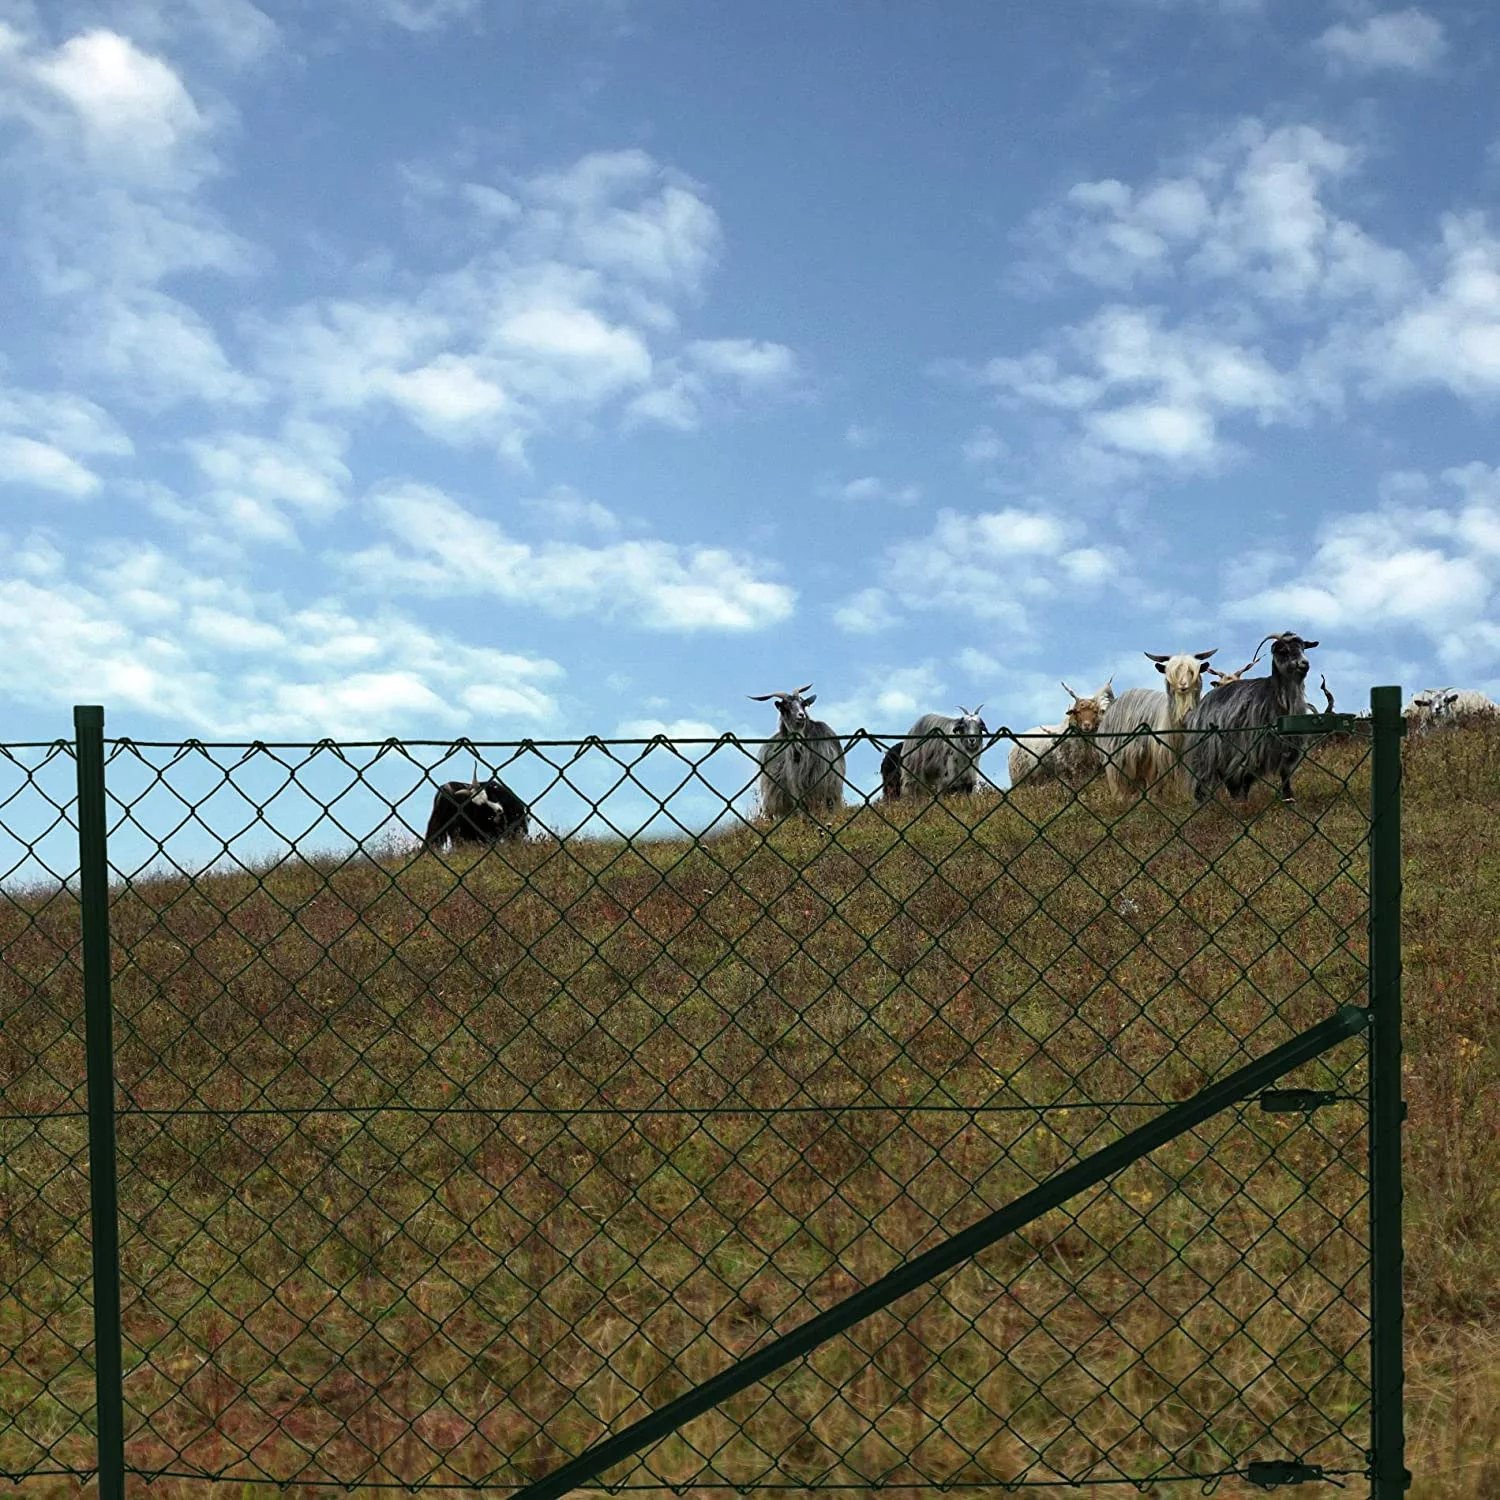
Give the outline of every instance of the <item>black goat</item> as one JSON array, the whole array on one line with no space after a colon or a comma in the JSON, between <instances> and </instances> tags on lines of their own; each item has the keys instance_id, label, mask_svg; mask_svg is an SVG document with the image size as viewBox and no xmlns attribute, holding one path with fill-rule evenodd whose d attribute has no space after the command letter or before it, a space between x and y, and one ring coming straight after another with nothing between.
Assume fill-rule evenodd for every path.
<instances>
[{"instance_id":1,"label":"black goat","mask_svg":"<svg viewBox=\"0 0 1500 1500\"><path fill-rule=\"evenodd\" d=\"M1309 714L1304 684L1309 668L1304 652L1320 644L1288 632L1262 638L1272 643L1272 669L1270 677L1243 678L1239 674L1208 692L1187 719L1188 743L1183 759L1193 784L1195 801L1202 804L1222 783L1235 801L1244 801L1256 780L1279 779L1281 798L1288 803L1296 800L1290 777L1308 747L1304 736L1281 736L1274 731L1277 719L1286 716Z\"/></svg>"},{"instance_id":2,"label":"black goat","mask_svg":"<svg viewBox=\"0 0 1500 1500\"><path fill-rule=\"evenodd\" d=\"M424 837L424 845L431 850L464 844L491 844L499 841L525 839L529 825L529 809L519 796L501 781L493 777L487 781L447 782L440 785L435 795L432 812Z\"/></svg>"},{"instance_id":3,"label":"black goat","mask_svg":"<svg viewBox=\"0 0 1500 1500\"><path fill-rule=\"evenodd\" d=\"M898 742L886 751L881 762L881 774L883 797L889 801L899 800L902 793L902 763L904 742Z\"/></svg>"}]
</instances>

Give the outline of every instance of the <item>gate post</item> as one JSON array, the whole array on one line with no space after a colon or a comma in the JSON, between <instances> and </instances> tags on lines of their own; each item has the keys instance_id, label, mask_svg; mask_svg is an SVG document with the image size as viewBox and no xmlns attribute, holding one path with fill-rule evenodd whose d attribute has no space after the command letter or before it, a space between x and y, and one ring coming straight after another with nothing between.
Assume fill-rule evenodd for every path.
<instances>
[{"instance_id":1,"label":"gate post","mask_svg":"<svg viewBox=\"0 0 1500 1500\"><path fill-rule=\"evenodd\" d=\"M1381 686L1370 691L1373 723L1370 855L1370 1011L1371 1353L1372 1398L1371 1431L1372 1500L1399 1500L1411 1482L1405 1464L1403 1314L1402 1169L1402 1126L1406 1107L1402 1097L1401 914L1401 738L1404 728L1399 687Z\"/></svg>"},{"instance_id":2,"label":"gate post","mask_svg":"<svg viewBox=\"0 0 1500 1500\"><path fill-rule=\"evenodd\" d=\"M103 707L78 706L74 709L80 862L80 906L86 1053L96 1398L96 1429L99 1500L124 1500L124 1414L112 1010L111 959Z\"/></svg>"}]
</instances>

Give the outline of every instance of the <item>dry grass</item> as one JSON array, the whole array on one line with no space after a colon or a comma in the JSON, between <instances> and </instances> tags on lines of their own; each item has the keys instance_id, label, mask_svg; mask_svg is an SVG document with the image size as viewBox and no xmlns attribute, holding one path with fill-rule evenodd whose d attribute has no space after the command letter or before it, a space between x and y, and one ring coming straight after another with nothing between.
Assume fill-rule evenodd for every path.
<instances>
[{"instance_id":1,"label":"dry grass","mask_svg":"<svg viewBox=\"0 0 1500 1500\"><path fill-rule=\"evenodd\" d=\"M1363 992L1366 770L1358 746L1326 746L1297 807L1111 810L1092 790L856 811L826 828L801 823L673 844L545 843L444 861L410 852L136 883L114 899L129 1455L131 1467L285 1481L522 1483L1068 1163ZM1229 1113L666 1441L610 1477L624 1484L958 1485L1212 1472L1292 1452L1342 1471L1362 1466L1368 1350L1362 1107L1348 1102L1305 1118ZM1417 743L1409 752L1406 899L1412 1495L1472 1500L1495 1493L1500 1351L1491 1333L1500 1279L1500 1131L1493 1085L1500 880L1488 832L1500 795L1500 739L1469 730ZM0 1470L89 1463L88 1281L82 1120L81 1049L73 900L54 891L0 906L0 1078L5 1086L0 1246ZM1359 1090L1363 1045L1352 1042L1288 1082ZM203 1482L166 1477L151 1493L205 1495Z\"/></svg>"}]
</instances>

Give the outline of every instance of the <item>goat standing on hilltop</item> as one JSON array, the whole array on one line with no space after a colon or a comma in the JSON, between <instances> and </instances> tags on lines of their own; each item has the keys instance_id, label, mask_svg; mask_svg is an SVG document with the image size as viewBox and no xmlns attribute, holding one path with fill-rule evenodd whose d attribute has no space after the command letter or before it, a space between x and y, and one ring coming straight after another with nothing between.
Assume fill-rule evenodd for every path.
<instances>
[{"instance_id":1,"label":"goat standing on hilltop","mask_svg":"<svg viewBox=\"0 0 1500 1500\"><path fill-rule=\"evenodd\" d=\"M454 847L464 844L484 845L506 840L524 840L528 831L529 808L517 794L496 777L480 783L477 777L471 782L447 781L438 787L423 842L428 849L437 850L446 845Z\"/></svg>"},{"instance_id":2,"label":"goat standing on hilltop","mask_svg":"<svg viewBox=\"0 0 1500 1500\"><path fill-rule=\"evenodd\" d=\"M1074 701L1062 722L1051 726L1039 726L1018 737L1007 759L1012 789L1024 782L1036 783L1057 780L1076 787L1090 779L1101 766L1101 758L1093 740L1108 706L1114 701L1112 680L1090 697L1079 697L1064 681L1061 685Z\"/></svg>"},{"instance_id":3,"label":"goat standing on hilltop","mask_svg":"<svg viewBox=\"0 0 1500 1500\"><path fill-rule=\"evenodd\" d=\"M843 806L845 778L845 748L829 724L812 718L807 711L818 695L808 693L811 683L793 692L749 696L754 701L774 701L779 717L777 733L760 748L758 786L763 816L779 820L797 811L835 811Z\"/></svg>"},{"instance_id":4,"label":"goat standing on hilltop","mask_svg":"<svg viewBox=\"0 0 1500 1500\"><path fill-rule=\"evenodd\" d=\"M932 713L923 716L911 727L902 745L899 762L902 794L907 796L919 791L935 796L953 793L972 794L978 785L978 759L986 747L988 731L977 709L971 710L961 706L958 718Z\"/></svg>"},{"instance_id":5,"label":"goat standing on hilltop","mask_svg":"<svg viewBox=\"0 0 1500 1500\"><path fill-rule=\"evenodd\" d=\"M1408 721L1410 733L1421 734L1434 730L1457 727L1460 723L1500 717L1500 706L1479 690L1461 690L1448 687L1423 690L1414 695L1403 711Z\"/></svg>"},{"instance_id":6,"label":"goat standing on hilltop","mask_svg":"<svg viewBox=\"0 0 1500 1500\"><path fill-rule=\"evenodd\" d=\"M1307 749L1304 736L1276 734L1275 723L1280 717L1310 713L1304 687L1309 667L1304 651L1320 644L1288 632L1262 638L1272 644L1271 676L1226 681L1206 695L1189 718L1189 730L1209 732L1190 734L1184 760L1193 784L1195 802L1203 803L1221 783L1236 801L1243 801L1256 779L1279 778L1281 799L1289 803L1295 800L1290 776Z\"/></svg>"},{"instance_id":7,"label":"goat standing on hilltop","mask_svg":"<svg viewBox=\"0 0 1500 1500\"><path fill-rule=\"evenodd\" d=\"M1104 714L1094 743L1105 764L1110 793L1121 798L1130 784L1146 791L1173 778L1181 757L1181 731L1200 700L1205 666L1218 647L1203 652L1168 656L1144 652L1166 679L1165 691L1139 688L1130 689L1116 698Z\"/></svg>"}]
</instances>

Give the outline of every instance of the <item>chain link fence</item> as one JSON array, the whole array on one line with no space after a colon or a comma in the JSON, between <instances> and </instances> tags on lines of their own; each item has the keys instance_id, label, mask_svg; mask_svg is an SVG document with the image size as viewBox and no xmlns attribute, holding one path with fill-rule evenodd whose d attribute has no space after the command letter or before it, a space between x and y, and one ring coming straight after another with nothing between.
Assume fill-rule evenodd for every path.
<instances>
[{"instance_id":1,"label":"chain link fence","mask_svg":"<svg viewBox=\"0 0 1500 1500\"><path fill-rule=\"evenodd\" d=\"M124 1471L143 1479L519 1490L1208 1087L1368 997L1371 979L1371 734L1358 732L1308 734L1295 805L1257 788L1247 809L1159 792L1118 802L1099 778L936 799L880 799L877 745L852 746L846 808L769 825L755 818L755 742L275 745L105 743ZM609 1489L960 1488L1366 1476L1372 1468L1371 1048L1363 1031L1202 1122L602 1472ZM0 1472L87 1474L96 1467L86 1119L72 746L0 751L5 880L0 1032L5 1351L0 1369ZM527 838L431 850L421 840L439 783L493 774L531 806Z\"/></svg>"}]
</instances>

